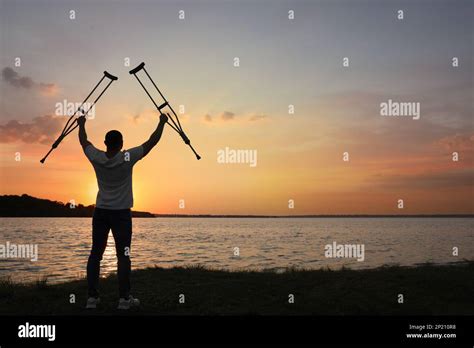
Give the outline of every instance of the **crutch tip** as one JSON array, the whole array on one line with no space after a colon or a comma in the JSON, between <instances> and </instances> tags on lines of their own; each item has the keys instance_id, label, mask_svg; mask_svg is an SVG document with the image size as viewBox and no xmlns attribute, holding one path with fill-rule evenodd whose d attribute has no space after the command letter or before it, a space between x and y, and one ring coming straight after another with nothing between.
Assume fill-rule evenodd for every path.
<instances>
[{"instance_id":1,"label":"crutch tip","mask_svg":"<svg viewBox=\"0 0 474 348\"><path fill-rule=\"evenodd\" d=\"M202 157L198 155L196 156L197 160L200 160L201 158Z\"/></svg>"},{"instance_id":2,"label":"crutch tip","mask_svg":"<svg viewBox=\"0 0 474 348\"><path fill-rule=\"evenodd\" d=\"M41 161L39 162L43 164L45 161L44 157L43 159L39 160Z\"/></svg>"}]
</instances>

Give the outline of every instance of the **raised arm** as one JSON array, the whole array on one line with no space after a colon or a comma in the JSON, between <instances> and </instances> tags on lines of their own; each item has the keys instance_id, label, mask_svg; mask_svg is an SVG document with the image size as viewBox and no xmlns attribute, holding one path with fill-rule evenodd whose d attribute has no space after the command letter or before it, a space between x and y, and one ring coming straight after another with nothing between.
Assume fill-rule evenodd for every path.
<instances>
[{"instance_id":1,"label":"raised arm","mask_svg":"<svg viewBox=\"0 0 474 348\"><path fill-rule=\"evenodd\" d=\"M85 128L86 117L84 116L80 116L78 119L79 130L78 135L79 133L79 139L80 143L84 150L88 145L92 144L87 140L87 134Z\"/></svg>"},{"instance_id":2,"label":"raised arm","mask_svg":"<svg viewBox=\"0 0 474 348\"><path fill-rule=\"evenodd\" d=\"M159 141L162 135L163 130L165 125L168 120L168 118L165 114L161 114L160 117L160 121L155 131L153 132L148 140L142 144L143 150L143 156L146 156L151 150Z\"/></svg>"}]
</instances>

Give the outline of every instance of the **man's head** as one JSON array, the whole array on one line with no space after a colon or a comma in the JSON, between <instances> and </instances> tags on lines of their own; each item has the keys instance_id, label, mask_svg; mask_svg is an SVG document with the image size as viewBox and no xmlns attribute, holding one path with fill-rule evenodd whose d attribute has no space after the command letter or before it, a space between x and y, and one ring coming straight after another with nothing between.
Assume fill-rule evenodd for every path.
<instances>
[{"instance_id":1,"label":"man's head","mask_svg":"<svg viewBox=\"0 0 474 348\"><path fill-rule=\"evenodd\" d=\"M122 135L119 131L115 130L111 130L106 134L104 143L107 147L108 152L109 151L118 151L122 149L123 143L123 139Z\"/></svg>"}]
</instances>

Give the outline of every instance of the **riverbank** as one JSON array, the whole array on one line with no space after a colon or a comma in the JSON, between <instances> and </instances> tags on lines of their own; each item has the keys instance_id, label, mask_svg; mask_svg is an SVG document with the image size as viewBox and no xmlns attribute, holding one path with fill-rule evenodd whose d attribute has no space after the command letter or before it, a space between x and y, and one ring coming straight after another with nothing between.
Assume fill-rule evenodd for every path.
<instances>
[{"instance_id":1,"label":"riverbank","mask_svg":"<svg viewBox=\"0 0 474 348\"><path fill-rule=\"evenodd\" d=\"M141 308L127 313L132 314L184 315L217 315L221 314L240 315L256 314L273 315L474 315L474 303L471 296L474 292L474 261L445 265L426 264L415 267L386 267L364 270L302 270L292 269L282 273L268 272L210 270L202 267L154 268L132 271L133 295L141 300ZM84 310L87 287L85 279L59 284L49 285L46 279L35 283L21 284L6 280L0 281L0 314L43 315L58 315L111 314L124 313L116 310L117 300L117 283L116 274L100 280L102 305L96 310ZM403 303L399 303L399 294L403 294ZM291 293L294 297L294 303L289 303ZM76 303L70 303L73 297Z\"/></svg>"}]
</instances>

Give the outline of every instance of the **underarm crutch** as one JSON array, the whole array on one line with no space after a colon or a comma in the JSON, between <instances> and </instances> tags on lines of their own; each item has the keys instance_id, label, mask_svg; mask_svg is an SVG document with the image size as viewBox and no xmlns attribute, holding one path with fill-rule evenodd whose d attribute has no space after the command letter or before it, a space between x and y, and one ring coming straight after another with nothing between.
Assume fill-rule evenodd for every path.
<instances>
[{"instance_id":1,"label":"underarm crutch","mask_svg":"<svg viewBox=\"0 0 474 348\"><path fill-rule=\"evenodd\" d=\"M184 132L180 123L178 116L175 112L172 107L161 92L145 68L144 69L145 63L143 62L133 69L128 72L133 75L134 75L137 80L153 103L159 112L162 113L162 109L168 106L176 118L176 122L173 118L169 113L166 113L168 117L169 121L167 122L169 126L179 134L183 140L191 149L195 155L198 160L202 158L195 150L191 144L189 139ZM154 86L164 101L161 105L158 105L153 98L137 75L137 73L142 70L143 70ZM171 121L172 123L168 122Z\"/></svg>"},{"instance_id":2,"label":"underarm crutch","mask_svg":"<svg viewBox=\"0 0 474 348\"><path fill-rule=\"evenodd\" d=\"M79 111L83 114L80 116L86 116L100 98L105 92L114 80L115 81L119 79L115 76L114 76L106 71L104 71L104 75L102 77L89 94L74 113L74 114L70 116L57 140L53 143L51 148L47 154L39 162L44 163L46 159L53 150L60 144L62 140L76 128L78 127L77 118L74 118ZM83 106L101 83L106 77L110 80L102 91L94 101L87 111L83 111Z\"/></svg>"}]
</instances>

